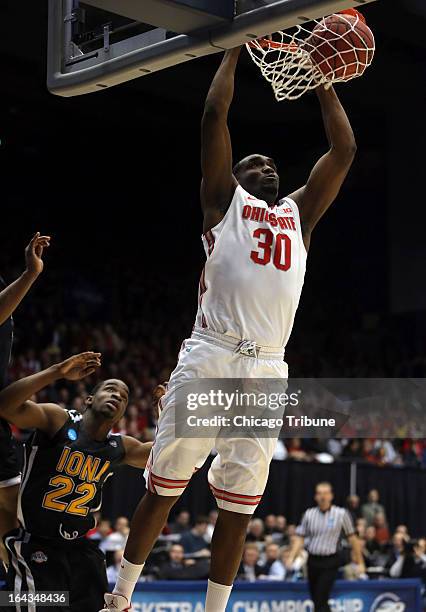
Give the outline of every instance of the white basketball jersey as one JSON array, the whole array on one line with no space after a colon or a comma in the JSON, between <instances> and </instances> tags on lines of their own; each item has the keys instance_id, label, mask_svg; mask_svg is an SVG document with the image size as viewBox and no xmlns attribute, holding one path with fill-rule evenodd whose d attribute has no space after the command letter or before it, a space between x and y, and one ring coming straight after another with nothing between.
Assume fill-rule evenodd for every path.
<instances>
[{"instance_id":1,"label":"white basketball jersey","mask_svg":"<svg viewBox=\"0 0 426 612\"><path fill-rule=\"evenodd\" d=\"M222 221L202 237L207 259L200 281L199 304L196 326L242 339L255 341L260 346L285 347L291 333L304 281L307 254L303 241L298 207L293 200L286 198L271 208L266 202L253 197L241 187L237 186L232 202Z\"/></svg>"}]
</instances>

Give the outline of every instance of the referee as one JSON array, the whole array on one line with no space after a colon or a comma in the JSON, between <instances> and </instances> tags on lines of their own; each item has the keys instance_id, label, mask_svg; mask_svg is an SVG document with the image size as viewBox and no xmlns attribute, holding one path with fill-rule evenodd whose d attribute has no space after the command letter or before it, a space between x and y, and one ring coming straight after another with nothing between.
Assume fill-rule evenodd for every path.
<instances>
[{"instance_id":1,"label":"referee","mask_svg":"<svg viewBox=\"0 0 426 612\"><path fill-rule=\"evenodd\" d=\"M308 561L308 576L309 588L316 612L331 612L328 602L334 582L337 576L339 561L337 549L342 530L351 546L353 559L358 565L360 574L365 573L364 561L362 555L360 542L357 536L349 513L343 508L333 505L333 490L331 484L327 482L322 482L317 484L315 492L315 499L317 506L306 510L300 524L296 530L296 536L292 545L287 566L291 567L303 548L305 539L307 539Z\"/></svg>"}]
</instances>

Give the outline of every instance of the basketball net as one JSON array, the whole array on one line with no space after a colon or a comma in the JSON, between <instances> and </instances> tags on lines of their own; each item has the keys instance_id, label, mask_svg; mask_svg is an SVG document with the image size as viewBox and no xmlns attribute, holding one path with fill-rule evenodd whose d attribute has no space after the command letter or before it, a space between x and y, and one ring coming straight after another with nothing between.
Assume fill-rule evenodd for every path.
<instances>
[{"instance_id":1,"label":"basketball net","mask_svg":"<svg viewBox=\"0 0 426 612\"><path fill-rule=\"evenodd\" d=\"M374 41L371 47L355 32L357 24L365 19L356 11L350 9L346 12L352 16L356 16L356 20L345 18L345 10L338 15L355 34L355 38L359 41L359 46L355 46L346 32L342 34L338 34L327 27L325 19L310 21L308 27L297 25L292 33L280 31L267 38L256 40L245 44L255 64L259 67L264 78L271 84L277 101L294 100L300 97L308 91L323 85L328 89L333 84L339 82L345 82L362 75L364 71L372 62L375 50ZM328 44L322 45L329 50L334 49L336 53L324 55L321 51L321 47L314 46L309 40L312 36L312 30L317 26L321 26L321 32L314 35L316 40L321 39L321 34L327 34L324 38ZM338 51L335 44L344 38L345 52ZM311 55L313 52L321 58L320 62L314 62ZM328 67L326 71L319 69L318 64ZM345 56L353 58L349 64ZM338 64L337 70L332 67Z\"/></svg>"}]
</instances>

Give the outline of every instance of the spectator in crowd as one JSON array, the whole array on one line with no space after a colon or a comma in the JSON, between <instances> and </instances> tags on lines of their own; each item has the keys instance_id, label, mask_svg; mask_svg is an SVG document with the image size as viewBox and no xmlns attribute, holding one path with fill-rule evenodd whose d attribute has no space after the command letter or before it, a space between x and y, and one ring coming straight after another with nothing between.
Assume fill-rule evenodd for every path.
<instances>
[{"instance_id":1,"label":"spectator in crowd","mask_svg":"<svg viewBox=\"0 0 426 612\"><path fill-rule=\"evenodd\" d=\"M218 516L218 512L215 508L209 512L208 517L208 524L206 533L205 538L207 543L210 544L211 542L215 526L217 521Z\"/></svg>"},{"instance_id":2,"label":"spectator in crowd","mask_svg":"<svg viewBox=\"0 0 426 612\"><path fill-rule=\"evenodd\" d=\"M259 560L260 554L257 545L254 543L246 543L243 554L242 562L238 573L237 580L244 580L250 582L254 582L262 573L262 568L259 564Z\"/></svg>"},{"instance_id":3,"label":"spectator in crowd","mask_svg":"<svg viewBox=\"0 0 426 612\"><path fill-rule=\"evenodd\" d=\"M416 545L416 554L418 554L418 556L422 558L423 562L426 563L426 538L419 538Z\"/></svg>"},{"instance_id":4,"label":"spectator in crowd","mask_svg":"<svg viewBox=\"0 0 426 612\"><path fill-rule=\"evenodd\" d=\"M383 465L395 463L398 459L398 455L393 445L391 440L381 440L379 439L374 441L374 450L376 451L378 458L378 463Z\"/></svg>"},{"instance_id":5,"label":"spectator in crowd","mask_svg":"<svg viewBox=\"0 0 426 612\"><path fill-rule=\"evenodd\" d=\"M304 549L302 549L297 557L292 562L291 557L291 546L294 542L296 535L295 533L290 540L290 545L286 546L281 549L281 562L283 563L285 570L284 580L292 580L292 581L303 578L307 571L308 552Z\"/></svg>"},{"instance_id":6,"label":"spectator in crowd","mask_svg":"<svg viewBox=\"0 0 426 612\"><path fill-rule=\"evenodd\" d=\"M302 440L299 438L294 438L287 440L288 459L291 459L299 461L309 461L310 459L309 455L304 449L302 444Z\"/></svg>"},{"instance_id":7,"label":"spectator in crowd","mask_svg":"<svg viewBox=\"0 0 426 612\"><path fill-rule=\"evenodd\" d=\"M263 521L259 518L255 518L249 522L247 534L246 539L247 542L264 542L265 540L264 525Z\"/></svg>"},{"instance_id":8,"label":"spectator in crowd","mask_svg":"<svg viewBox=\"0 0 426 612\"><path fill-rule=\"evenodd\" d=\"M402 534L394 534L394 557L390 558L388 566L389 570L389 574L391 578L421 578L422 580L426 580L426 566L422 558L418 553L418 544L406 540Z\"/></svg>"},{"instance_id":9,"label":"spectator in crowd","mask_svg":"<svg viewBox=\"0 0 426 612\"><path fill-rule=\"evenodd\" d=\"M264 524L264 531L265 535L271 535L275 532L276 528L277 520L276 516L274 514L270 514L265 517Z\"/></svg>"},{"instance_id":10,"label":"spectator in crowd","mask_svg":"<svg viewBox=\"0 0 426 612\"><path fill-rule=\"evenodd\" d=\"M407 525L401 524L397 526L395 530L395 533L401 533L407 541L410 539L410 538Z\"/></svg>"},{"instance_id":11,"label":"spectator in crowd","mask_svg":"<svg viewBox=\"0 0 426 612\"><path fill-rule=\"evenodd\" d=\"M122 557L124 553L124 549L119 549L114 552L113 559L113 563L107 567L107 578L109 584L115 584L116 580L117 580L121 563Z\"/></svg>"},{"instance_id":12,"label":"spectator in crowd","mask_svg":"<svg viewBox=\"0 0 426 612\"><path fill-rule=\"evenodd\" d=\"M274 572L271 571L273 567L280 558L280 548L277 544L273 543L268 543L265 548L265 557L264 562L260 564L262 568L262 572L259 576L259 579L268 580L275 580L279 579Z\"/></svg>"},{"instance_id":13,"label":"spectator in crowd","mask_svg":"<svg viewBox=\"0 0 426 612\"><path fill-rule=\"evenodd\" d=\"M280 546L287 545L289 541L289 538L287 532L287 521L286 517L282 515L278 515L276 518L276 524L274 530L272 534L272 541L280 545Z\"/></svg>"},{"instance_id":14,"label":"spectator in crowd","mask_svg":"<svg viewBox=\"0 0 426 612\"><path fill-rule=\"evenodd\" d=\"M355 523L355 527L358 537L362 539L365 538L366 534L367 523L366 519L361 517L357 519Z\"/></svg>"},{"instance_id":15,"label":"spectator in crowd","mask_svg":"<svg viewBox=\"0 0 426 612\"><path fill-rule=\"evenodd\" d=\"M343 576L345 580L353 580L368 579L367 574L362 570L361 570L354 557L352 553L350 562L346 564L343 568ZM366 550L366 540L360 540L361 553L364 561L364 564L368 564L368 554Z\"/></svg>"},{"instance_id":16,"label":"spectator in crowd","mask_svg":"<svg viewBox=\"0 0 426 612\"><path fill-rule=\"evenodd\" d=\"M357 438L352 438L346 445L343 449L341 457L353 461L358 461L362 460L363 456L363 450L361 441Z\"/></svg>"},{"instance_id":17,"label":"spectator in crowd","mask_svg":"<svg viewBox=\"0 0 426 612\"><path fill-rule=\"evenodd\" d=\"M88 532L87 537L94 540L98 542L99 546L112 532L111 522L107 519L103 518L99 518L97 525L95 528Z\"/></svg>"},{"instance_id":18,"label":"spectator in crowd","mask_svg":"<svg viewBox=\"0 0 426 612\"><path fill-rule=\"evenodd\" d=\"M129 521L127 517L120 517L115 520L114 526L114 530L100 543L100 547L103 552L107 554L107 553L114 552L118 550L124 549L126 544L130 528L129 525Z\"/></svg>"},{"instance_id":19,"label":"spectator in crowd","mask_svg":"<svg viewBox=\"0 0 426 612\"><path fill-rule=\"evenodd\" d=\"M388 552L388 556L386 564L386 569L388 570L391 577L400 577L402 569L403 560L401 558L404 552L404 548L405 538L402 533L395 533L392 538L392 542L390 550Z\"/></svg>"},{"instance_id":20,"label":"spectator in crowd","mask_svg":"<svg viewBox=\"0 0 426 612\"><path fill-rule=\"evenodd\" d=\"M422 454L423 450L419 442L409 439L404 441L402 448L402 456L404 464L408 466L415 467L419 467L422 462Z\"/></svg>"},{"instance_id":21,"label":"spectator in crowd","mask_svg":"<svg viewBox=\"0 0 426 612\"><path fill-rule=\"evenodd\" d=\"M356 523L357 519L361 517L360 499L358 495L353 494L348 496L347 499L346 507L352 519L354 526Z\"/></svg>"},{"instance_id":22,"label":"spectator in crowd","mask_svg":"<svg viewBox=\"0 0 426 612\"><path fill-rule=\"evenodd\" d=\"M182 534L190 530L190 513L186 510L181 510L176 516L174 522L169 525L172 534Z\"/></svg>"},{"instance_id":23,"label":"spectator in crowd","mask_svg":"<svg viewBox=\"0 0 426 612\"><path fill-rule=\"evenodd\" d=\"M196 520L194 527L190 531L183 534L180 541L183 547L185 554L198 557L210 557L210 552L205 538L209 522L207 517L199 516Z\"/></svg>"},{"instance_id":24,"label":"spectator in crowd","mask_svg":"<svg viewBox=\"0 0 426 612\"><path fill-rule=\"evenodd\" d=\"M368 494L368 502L362 505L361 511L363 516L367 522L367 526L373 525L375 522L375 518L377 514L382 514L385 518L386 522L385 508L379 502L379 493L377 489L372 489Z\"/></svg>"},{"instance_id":25,"label":"spectator in crowd","mask_svg":"<svg viewBox=\"0 0 426 612\"><path fill-rule=\"evenodd\" d=\"M193 560L195 559L186 559L183 546L177 543L171 546L169 553L169 559L159 568L159 578L163 580L194 580L207 579L209 572L209 561L206 559Z\"/></svg>"},{"instance_id":26,"label":"spectator in crowd","mask_svg":"<svg viewBox=\"0 0 426 612\"><path fill-rule=\"evenodd\" d=\"M382 548L378 541L376 537L376 530L375 526L371 525L372 526L367 527L365 533L365 550L367 554L369 559L373 557L377 553L381 552Z\"/></svg>"},{"instance_id":27,"label":"spectator in crowd","mask_svg":"<svg viewBox=\"0 0 426 612\"><path fill-rule=\"evenodd\" d=\"M376 539L381 545L388 542L390 538L390 533L387 525L386 518L384 513L376 513L374 520L374 525L376 532Z\"/></svg>"}]
</instances>

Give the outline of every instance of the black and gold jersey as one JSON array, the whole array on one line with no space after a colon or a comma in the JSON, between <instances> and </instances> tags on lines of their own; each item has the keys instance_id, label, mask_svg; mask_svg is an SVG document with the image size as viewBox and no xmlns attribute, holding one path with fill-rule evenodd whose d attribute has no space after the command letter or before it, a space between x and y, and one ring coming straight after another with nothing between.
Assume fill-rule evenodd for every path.
<instances>
[{"instance_id":1,"label":"black and gold jersey","mask_svg":"<svg viewBox=\"0 0 426 612\"><path fill-rule=\"evenodd\" d=\"M121 435L112 433L102 442L90 439L81 427L83 415L75 411L68 411L69 419L53 438L37 430L25 448L25 461L18 503L18 518L25 530L36 536L48 538L58 538L62 540L75 540L84 536L95 524L93 513L101 507L102 488L106 480L126 455Z\"/></svg>"}]
</instances>

